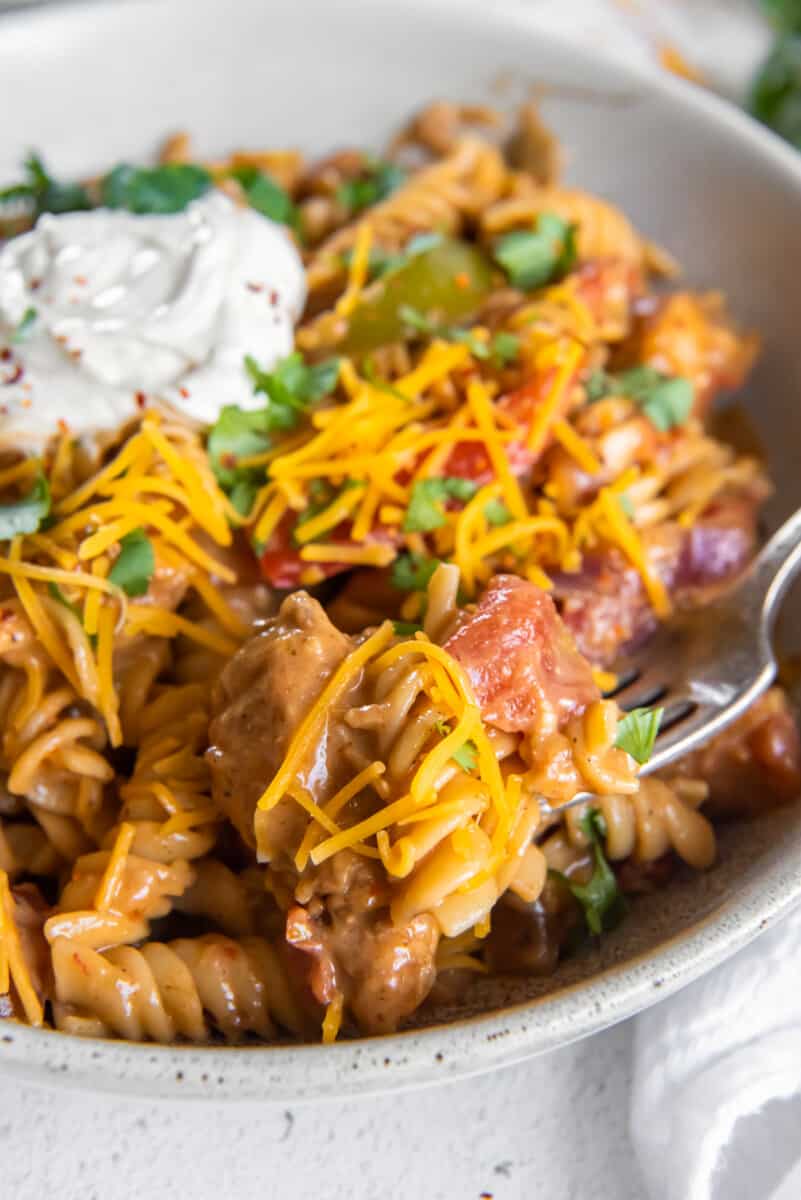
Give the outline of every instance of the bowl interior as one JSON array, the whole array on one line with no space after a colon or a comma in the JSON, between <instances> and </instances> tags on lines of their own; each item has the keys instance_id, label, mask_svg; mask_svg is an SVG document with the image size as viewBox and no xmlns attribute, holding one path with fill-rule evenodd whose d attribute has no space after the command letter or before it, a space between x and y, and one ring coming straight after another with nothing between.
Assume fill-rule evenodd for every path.
<instances>
[{"instance_id":1,"label":"bowl interior","mask_svg":"<svg viewBox=\"0 0 801 1200\"><path fill-rule=\"evenodd\" d=\"M801 503L798 449L801 444L801 358L795 345L801 281L791 250L801 214L801 170L788 150L731 109L680 82L652 79L631 68L540 34L524 10L447 2L308 0L295 4L202 0L128 0L118 4L59 7L0 18L0 112L17 114L0 131L0 181L13 180L26 149L39 148L57 173L87 172L120 160L148 157L166 133L186 127L203 154L244 146L300 146L311 153L346 144L380 146L401 121L424 102L441 97L511 106L536 90L546 119L565 145L568 179L621 204L640 229L678 257L690 283L723 289L738 317L764 335L765 352L746 398L769 457L777 488L768 516L772 524ZM20 1071L148 1092L293 1098L416 1083L513 1060L593 1031L687 982L740 946L801 895L801 819L789 810L762 822L724 830L720 865L702 877L685 876L665 892L639 902L626 923L596 950L572 960L549 980L482 980L460 1008L431 1016L455 1023L401 1036L333 1047L196 1051L70 1041L60 1035L9 1027L0 1041L0 1061ZM790 599L787 629L800 628L797 603Z\"/></svg>"}]
</instances>

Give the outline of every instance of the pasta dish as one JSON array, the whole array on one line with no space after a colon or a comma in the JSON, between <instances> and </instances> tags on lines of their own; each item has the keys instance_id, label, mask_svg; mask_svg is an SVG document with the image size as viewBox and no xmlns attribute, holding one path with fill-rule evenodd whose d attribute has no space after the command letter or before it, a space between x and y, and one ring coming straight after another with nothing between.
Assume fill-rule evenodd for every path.
<instances>
[{"instance_id":1,"label":"pasta dish","mask_svg":"<svg viewBox=\"0 0 801 1200\"><path fill-rule=\"evenodd\" d=\"M95 180L59 181L36 154L0 200L0 1014L73 1034L169 1042L319 1040L396 1031L489 973L544 973L625 918L639 895L716 861L715 821L758 816L801 791L799 738L785 691L774 687L736 726L667 772L638 779L659 731L660 707L623 712L614 701L620 660L679 610L700 604L737 578L752 557L770 482L755 439L733 436L714 401L741 388L758 352L758 338L737 328L720 295L686 289L676 264L605 200L559 183L559 151L530 106L509 123L490 109L438 103L417 114L380 157L350 147L313 161L292 150L241 151L207 162L182 133L169 139L156 166L117 165ZM594 798L557 815L551 809L584 790Z\"/></svg>"}]
</instances>

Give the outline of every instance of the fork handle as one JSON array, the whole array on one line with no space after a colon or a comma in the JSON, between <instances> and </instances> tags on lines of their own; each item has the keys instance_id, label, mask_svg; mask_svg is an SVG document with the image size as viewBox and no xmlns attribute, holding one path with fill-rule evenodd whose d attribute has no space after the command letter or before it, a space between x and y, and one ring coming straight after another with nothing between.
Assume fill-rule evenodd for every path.
<instances>
[{"instance_id":1,"label":"fork handle","mask_svg":"<svg viewBox=\"0 0 801 1200\"><path fill-rule=\"evenodd\" d=\"M801 564L801 507L771 536L753 562L738 590L738 595L745 610L751 611L767 635L771 632L783 599Z\"/></svg>"}]
</instances>

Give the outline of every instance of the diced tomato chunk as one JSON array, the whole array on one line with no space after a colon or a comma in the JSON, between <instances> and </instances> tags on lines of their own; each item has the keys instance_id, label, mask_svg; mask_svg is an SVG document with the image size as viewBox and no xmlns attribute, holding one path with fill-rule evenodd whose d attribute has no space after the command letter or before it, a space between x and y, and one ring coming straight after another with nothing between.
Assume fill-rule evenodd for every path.
<instances>
[{"instance_id":1,"label":"diced tomato chunk","mask_svg":"<svg viewBox=\"0 0 801 1200\"><path fill-rule=\"evenodd\" d=\"M474 611L468 615L444 646L466 669L485 721L507 732L525 732L535 725L544 730L558 728L573 714L582 711L600 696L589 663L581 656L547 593L533 584L514 576L495 576Z\"/></svg>"}]
</instances>

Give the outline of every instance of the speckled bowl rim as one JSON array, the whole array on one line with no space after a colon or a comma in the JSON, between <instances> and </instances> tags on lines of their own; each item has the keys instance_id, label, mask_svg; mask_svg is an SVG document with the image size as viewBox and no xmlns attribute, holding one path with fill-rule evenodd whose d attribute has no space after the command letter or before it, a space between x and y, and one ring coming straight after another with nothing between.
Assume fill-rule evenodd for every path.
<instances>
[{"instance_id":1,"label":"speckled bowl rim","mask_svg":"<svg viewBox=\"0 0 801 1200\"><path fill-rule=\"evenodd\" d=\"M53 1031L32 1029L13 1022L0 1024L0 1070L31 1082L158 1098L299 1102L417 1087L467 1076L523 1060L605 1029L681 989L738 951L801 902L801 860L778 854L731 898L678 935L643 953L548 995L493 1012L391 1036L344 1041L334 1045L210 1047L167 1046L75 1038ZM778 171L797 193L801 217L801 156L728 103L675 77L623 60L603 49L592 52L615 66L622 84L659 99L736 135L756 167ZM591 62L588 50L572 45L567 37L541 29L523 7L506 3L485 5L476 0L462 0L457 11L478 30L482 22L499 22L518 36L575 59L578 68ZM452 0L371 0L372 9L385 2L409 11L409 20L424 23L431 10L445 8ZM0 15L0 29L22 21L49 22L52 10L26 9ZM146 0L126 0L126 5L150 8ZM56 8L85 8L81 2L60 4Z\"/></svg>"}]
</instances>

